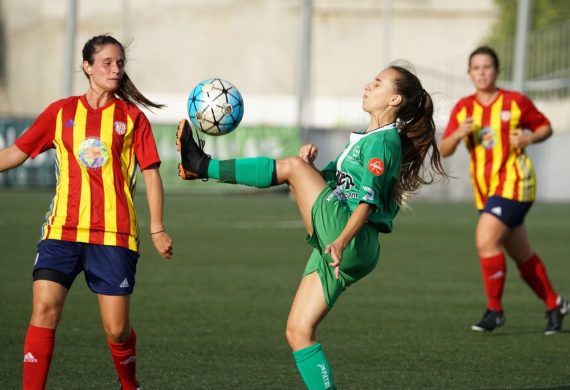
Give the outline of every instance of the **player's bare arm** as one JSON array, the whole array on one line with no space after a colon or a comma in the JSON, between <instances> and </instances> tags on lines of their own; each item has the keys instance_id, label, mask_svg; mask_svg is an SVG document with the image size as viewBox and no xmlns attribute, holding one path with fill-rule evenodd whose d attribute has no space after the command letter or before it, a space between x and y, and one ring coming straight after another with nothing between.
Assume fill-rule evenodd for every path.
<instances>
[{"instance_id":1,"label":"player's bare arm","mask_svg":"<svg viewBox=\"0 0 570 390\"><path fill-rule=\"evenodd\" d=\"M172 244L172 239L166 231L163 222L163 213L164 195L162 183L158 167L155 165L147 169L143 170L143 175L147 191L147 199L149 207L150 217L150 233L153 244L160 256L166 259L170 259L173 253Z\"/></svg>"},{"instance_id":2,"label":"player's bare arm","mask_svg":"<svg viewBox=\"0 0 570 390\"><path fill-rule=\"evenodd\" d=\"M455 151L458 145L465 136L469 134L473 131L473 118L468 118L460 124L456 131L451 134L451 135L440 141L439 149L442 156L445 157L452 155Z\"/></svg>"},{"instance_id":3,"label":"player's bare arm","mask_svg":"<svg viewBox=\"0 0 570 390\"><path fill-rule=\"evenodd\" d=\"M511 145L515 148L522 149L529 145L542 142L549 138L553 133L552 129L550 125L544 125L539 127L533 132L524 131L524 129L518 128L512 130L510 134L510 141Z\"/></svg>"},{"instance_id":4,"label":"player's bare arm","mask_svg":"<svg viewBox=\"0 0 570 390\"><path fill-rule=\"evenodd\" d=\"M18 166L22 164L27 160L29 156L18 148L15 144L11 146L0 150L0 173Z\"/></svg>"}]
</instances>

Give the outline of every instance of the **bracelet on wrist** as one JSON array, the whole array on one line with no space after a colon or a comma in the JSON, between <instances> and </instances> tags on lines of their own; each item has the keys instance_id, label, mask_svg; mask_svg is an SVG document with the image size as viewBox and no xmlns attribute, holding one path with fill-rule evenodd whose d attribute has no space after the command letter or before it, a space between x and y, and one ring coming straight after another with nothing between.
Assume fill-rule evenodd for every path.
<instances>
[{"instance_id":1,"label":"bracelet on wrist","mask_svg":"<svg viewBox=\"0 0 570 390\"><path fill-rule=\"evenodd\" d=\"M162 233L166 231L166 229L163 229L155 232L151 232L151 235Z\"/></svg>"}]
</instances>

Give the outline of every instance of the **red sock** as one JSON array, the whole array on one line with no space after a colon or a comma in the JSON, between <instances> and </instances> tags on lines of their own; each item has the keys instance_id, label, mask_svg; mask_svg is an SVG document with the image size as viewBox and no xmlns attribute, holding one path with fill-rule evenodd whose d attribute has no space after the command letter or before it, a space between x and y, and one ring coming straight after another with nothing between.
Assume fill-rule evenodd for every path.
<instances>
[{"instance_id":1,"label":"red sock","mask_svg":"<svg viewBox=\"0 0 570 390\"><path fill-rule=\"evenodd\" d=\"M45 387L54 347L55 329L46 328L29 325L24 342L23 388L25 390L43 390Z\"/></svg>"},{"instance_id":2,"label":"red sock","mask_svg":"<svg viewBox=\"0 0 570 390\"><path fill-rule=\"evenodd\" d=\"M545 302L548 310L553 309L557 307L557 300L558 296L554 290L547 275L545 266L536 253L534 253L530 259L518 265L520 275L523 279L536 294L540 298Z\"/></svg>"},{"instance_id":3,"label":"red sock","mask_svg":"<svg viewBox=\"0 0 570 390\"><path fill-rule=\"evenodd\" d=\"M108 340L108 344L112 355L113 362L123 390L137 390L138 384L136 377L136 334L133 328L131 330L131 334L127 342L119 344L115 344Z\"/></svg>"},{"instance_id":4,"label":"red sock","mask_svg":"<svg viewBox=\"0 0 570 390\"><path fill-rule=\"evenodd\" d=\"M480 259L484 283L488 301L488 308L494 311L502 311L502 295L505 282L506 272L506 260L503 253L500 253L489 257L481 257Z\"/></svg>"}]
</instances>

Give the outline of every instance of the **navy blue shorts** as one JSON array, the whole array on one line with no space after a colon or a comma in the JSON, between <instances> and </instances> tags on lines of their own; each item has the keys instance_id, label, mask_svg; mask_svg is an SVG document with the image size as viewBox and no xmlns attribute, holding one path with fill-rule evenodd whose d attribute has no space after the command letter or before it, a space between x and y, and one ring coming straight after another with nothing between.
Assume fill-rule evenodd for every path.
<instances>
[{"instance_id":1,"label":"navy blue shorts","mask_svg":"<svg viewBox=\"0 0 570 390\"><path fill-rule=\"evenodd\" d=\"M40 241L33 272L33 280L49 280L59 283L68 289L70 288L78 274L83 270L88 287L95 293L106 295L127 295L132 294L135 284L136 265L139 257L138 253L123 247L82 243L48 239Z\"/></svg>"},{"instance_id":2,"label":"navy blue shorts","mask_svg":"<svg viewBox=\"0 0 570 390\"><path fill-rule=\"evenodd\" d=\"M493 196L488 198L483 209L479 211L481 213L485 212L491 214L503 222L508 228L513 229L523 224L526 215L534 202L522 202L511 200L496 196Z\"/></svg>"}]
</instances>

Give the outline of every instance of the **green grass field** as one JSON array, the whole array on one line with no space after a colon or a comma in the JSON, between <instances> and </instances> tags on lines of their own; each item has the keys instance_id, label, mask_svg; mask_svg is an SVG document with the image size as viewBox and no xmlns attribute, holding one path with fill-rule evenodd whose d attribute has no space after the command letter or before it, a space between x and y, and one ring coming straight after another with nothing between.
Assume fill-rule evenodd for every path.
<instances>
[{"instance_id":1,"label":"green grass field","mask_svg":"<svg viewBox=\"0 0 570 390\"><path fill-rule=\"evenodd\" d=\"M510 261L504 302L507 319L505 326L491 335L474 334L468 328L484 311L485 299L472 237L476 216L471 204L444 204L413 202L411 211L402 211L396 220L394 233L382 237L382 257L376 271L347 290L321 326L318 335L329 358L339 389L461 389L478 390L521 389L570 389L570 331L549 338L541 335L545 324L543 305L519 279L516 267ZM142 238L132 318L138 334L138 358L139 378L146 389L303 389L283 333L289 307L309 253L294 201L282 194L212 195L168 195L165 222L174 240L175 257L170 261L161 260L150 244L146 202L143 195L137 196ZM52 195L42 191L27 192L0 190L0 239L2 243L0 297L0 389L18 389L21 385L22 346L31 308L31 273L40 226ZM47 389L116 389L116 379L98 315L96 300L80 276L71 290L56 338L56 347ZM553 284L561 294L570 297L570 204L536 204L526 222L536 250L544 258Z\"/></svg>"}]
</instances>

